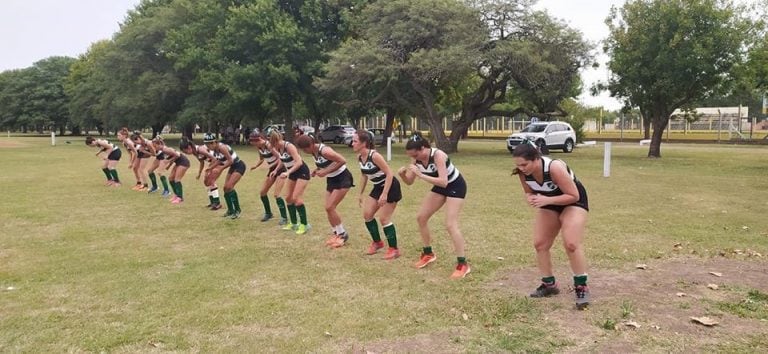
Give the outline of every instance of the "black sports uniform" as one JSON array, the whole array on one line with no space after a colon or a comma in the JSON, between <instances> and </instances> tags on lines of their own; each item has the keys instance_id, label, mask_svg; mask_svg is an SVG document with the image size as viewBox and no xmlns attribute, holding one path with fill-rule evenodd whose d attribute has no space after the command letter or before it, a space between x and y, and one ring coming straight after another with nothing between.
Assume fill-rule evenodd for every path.
<instances>
[{"instance_id":1,"label":"black sports uniform","mask_svg":"<svg viewBox=\"0 0 768 354\"><path fill-rule=\"evenodd\" d=\"M347 165L342 165L340 168L326 175L327 181L326 191L330 192L341 189L348 189L354 186L353 176L346 166ZM320 169L326 168L333 164L333 161L326 159L323 155L323 150L327 147L321 143L316 154L313 156L317 167Z\"/></svg>"},{"instance_id":2,"label":"black sports uniform","mask_svg":"<svg viewBox=\"0 0 768 354\"><path fill-rule=\"evenodd\" d=\"M367 176L369 180L373 183L373 188L369 196L377 200L380 198L383 192L386 178L386 174L377 166L373 160L373 156L376 151L374 150L370 150L364 162L362 157L358 158L361 170L362 173ZM402 198L401 187L398 179L393 175L391 186L387 198L387 203L398 203Z\"/></svg>"},{"instance_id":3,"label":"black sports uniform","mask_svg":"<svg viewBox=\"0 0 768 354\"><path fill-rule=\"evenodd\" d=\"M295 161L291 155L286 148L292 143L288 142L285 142L282 151L279 150L280 158L286 170L290 170L294 165ZM289 175L288 178L293 181L297 181L299 179L310 180L310 173L309 168L306 163L302 162L302 166L298 169Z\"/></svg>"},{"instance_id":4,"label":"black sports uniform","mask_svg":"<svg viewBox=\"0 0 768 354\"><path fill-rule=\"evenodd\" d=\"M223 143L219 143L219 145L223 145L227 148L229 153L233 160L233 164L229 167L228 174L231 174L237 171L241 176L245 174L246 166L244 162L240 159L235 151L228 145ZM227 161L226 155L220 152L220 148L213 151L213 155L223 166Z\"/></svg>"},{"instance_id":5,"label":"black sports uniform","mask_svg":"<svg viewBox=\"0 0 768 354\"><path fill-rule=\"evenodd\" d=\"M554 182L551 178L550 171L551 162L555 161L547 157L542 157L543 165L543 180L541 184L536 181L533 175L525 176L525 182L530 187L533 192L546 196L559 196L564 194L560 188ZM573 206L579 207L588 211L589 209L587 192L583 185L575 176L572 170L566 165L567 172L576 185L579 195L579 200L573 204L565 205L546 205L541 208L551 210L561 213L565 210L566 207Z\"/></svg>"},{"instance_id":6,"label":"black sports uniform","mask_svg":"<svg viewBox=\"0 0 768 354\"><path fill-rule=\"evenodd\" d=\"M447 158L446 162L447 178L448 183L446 187L434 186L430 191L451 198L458 198L463 199L466 197L467 187L466 183L463 177L451 162L450 158ZM432 148L429 156L428 163L425 165L417 161L415 164L423 174L432 177L438 177L438 170L433 156L438 149Z\"/></svg>"}]
</instances>

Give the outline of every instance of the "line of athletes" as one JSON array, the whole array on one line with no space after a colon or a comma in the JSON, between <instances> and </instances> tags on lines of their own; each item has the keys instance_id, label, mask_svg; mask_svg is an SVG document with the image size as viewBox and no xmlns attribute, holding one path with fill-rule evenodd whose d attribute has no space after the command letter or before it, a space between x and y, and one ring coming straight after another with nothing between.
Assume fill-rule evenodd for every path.
<instances>
[{"instance_id":1,"label":"line of athletes","mask_svg":"<svg viewBox=\"0 0 768 354\"><path fill-rule=\"evenodd\" d=\"M519 175L529 205L539 209L534 224L534 242L542 283L530 296L547 297L560 293L552 268L550 250L557 235L562 231L564 244L573 272L577 308L584 309L589 303L585 258L582 243L588 208L587 191L564 162L544 157L533 144L524 144L514 150L515 174ZM301 235L310 230L303 196L310 179L314 177L326 177L325 209L332 232L325 245L336 249L347 244L349 236L336 209L354 184L352 175L343 156L309 135L298 136L294 144L285 140L277 130L267 129L265 135L255 134L250 141L258 150L260 158L251 171L266 163L270 169L259 193L266 212L260 221L266 222L274 218L268 194L271 188L280 214L279 223L283 229ZM235 186L246 171L246 166L231 146L218 141L212 133L204 134L204 145L198 145L184 137L179 144L180 152L166 145L160 136L150 141L137 132L131 133L124 127L117 137L131 154L130 167L138 180L133 190L155 193L159 191L156 174L160 174L164 196L169 196L168 183L173 191L172 204L183 203L182 179L191 163L184 154L193 156L200 162L196 179L202 178L209 196L211 211L221 207L216 180L227 170L223 194L228 210L223 216L232 219L239 218L241 211ZM442 208L446 209L446 229L452 239L457 264L450 278L463 278L472 271L464 253L465 243L458 222L468 187L462 175L443 151L431 147L427 139L416 131L406 143L406 151L412 163L398 170L397 174L408 186L420 179L434 186L423 200L416 219L424 246L415 268L423 268L438 259L431 247L431 234L428 226L429 218ZM380 222L388 246L383 259L391 260L400 257L395 226L391 218L402 196L400 183L382 155L374 150L373 135L368 130L357 130L352 141L352 147L357 156L362 178L358 202L363 211L365 225L372 239L366 253L372 256L385 247L379 228ZM100 148L98 155L105 152L103 170L109 186L120 186L119 178L115 167L121 156L119 147L105 140L88 137L85 144ZM303 160L299 150L312 156L317 167L312 171ZM374 186L368 196L364 195L368 181ZM171 169L167 180L163 171ZM150 157L154 157L148 168Z\"/></svg>"}]
</instances>

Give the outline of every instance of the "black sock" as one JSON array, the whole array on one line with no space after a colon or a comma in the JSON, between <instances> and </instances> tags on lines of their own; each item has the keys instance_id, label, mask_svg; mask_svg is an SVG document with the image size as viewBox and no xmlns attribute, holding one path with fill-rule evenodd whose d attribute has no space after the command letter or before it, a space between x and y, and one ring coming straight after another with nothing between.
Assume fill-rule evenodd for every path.
<instances>
[{"instance_id":1,"label":"black sock","mask_svg":"<svg viewBox=\"0 0 768 354\"><path fill-rule=\"evenodd\" d=\"M548 285L554 285L556 281L554 276L550 276L548 277L544 277L541 279L543 283L547 284Z\"/></svg>"},{"instance_id":2,"label":"black sock","mask_svg":"<svg viewBox=\"0 0 768 354\"><path fill-rule=\"evenodd\" d=\"M427 247L423 247L423 254L429 255L433 254L433 251L431 246L425 246Z\"/></svg>"}]
</instances>

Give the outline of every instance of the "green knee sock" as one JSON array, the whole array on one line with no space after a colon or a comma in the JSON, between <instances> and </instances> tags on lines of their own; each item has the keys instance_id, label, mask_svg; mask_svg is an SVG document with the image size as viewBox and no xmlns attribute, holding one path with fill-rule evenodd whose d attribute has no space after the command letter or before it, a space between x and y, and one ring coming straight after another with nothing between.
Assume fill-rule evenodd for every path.
<instances>
[{"instance_id":1,"label":"green knee sock","mask_svg":"<svg viewBox=\"0 0 768 354\"><path fill-rule=\"evenodd\" d=\"M301 225L308 225L306 208L304 204L296 206L299 217Z\"/></svg>"},{"instance_id":2,"label":"green knee sock","mask_svg":"<svg viewBox=\"0 0 768 354\"><path fill-rule=\"evenodd\" d=\"M388 244L390 248L397 248L397 243L396 230L394 224L390 224L383 227L383 230L386 236Z\"/></svg>"},{"instance_id":3,"label":"green knee sock","mask_svg":"<svg viewBox=\"0 0 768 354\"><path fill-rule=\"evenodd\" d=\"M549 277L544 277L541 279L543 283L548 284L550 285L555 284L556 280L554 276L547 276Z\"/></svg>"},{"instance_id":4,"label":"green knee sock","mask_svg":"<svg viewBox=\"0 0 768 354\"><path fill-rule=\"evenodd\" d=\"M371 219L373 220L367 221L365 223L366 227L368 230L374 242L381 242L381 239L378 226L376 219Z\"/></svg>"},{"instance_id":5,"label":"green knee sock","mask_svg":"<svg viewBox=\"0 0 768 354\"><path fill-rule=\"evenodd\" d=\"M465 264L467 263L466 258L467 257L457 257L457 263L460 264Z\"/></svg>"},{"instance_id":6,"label":"green knee sock","mask_svg":"<svg viewBox=\"0 0 768 354\"><path fill-rule=\"evenodd\" d=\"M427 247L423 247L423 254L428 254L426 255L433 254L433 251L431 246L425 246Z\"/></svg>"},{"instance_id":7,"label":"green knee sock","mask_svg":"<svg viewBox=\"0 0 768 354\"><path fill-rule=\"evenodd\" d=\"M107 168L103 168L102 170L106 177L108 181L113 179L112 178L112 177L109 169Z\"/></svg>"},{"instance_id":8,"label":"green knee sock","mask_svg":"<svg viewBox=\"0 0 768 354\"><path fill-rule=\"evenodd\" d=\"M287 205L288 213L290 218L290 222L292 225L296 225L298 223L297 218L297 210L295 205L293 204L289 204Z\"/></svg>"},{"instance_id":9,"label":"green knee sock","mask_svg":"<svg viewBox=\"0 0 768 354\"><path fill-rule=\"evenodd\" d=\"M230 193L230 199L232 203L233 209L237 212L241 212L238 196L236 190L232 190Z\"/></svg>"},{"instance_id":10,"label":"green knee sock","mask_svg":"<svg viewBox=\"0 0 768 354\"><path fill-rule=\"evenodd\" d=\"M265 212L265 214L272 214L271 209L271 208L268 196L261 196L261 200L263 204Z\"/></svg>"},{"instance_id":11,"label":"green knee sock","mask_svg":"<svg viewBox=\"0 0 768 354\"><path fill-rule=\"evenodd\" d=\"M164 191L169 191L168 182L167 177L165 176L161 176L160 179L164 189Z\"/></svg>"},{"instance_id":12,"label":"green knee sock","mask_svg":"<svg viewBox=\"0 0 768 354\"><path fill-rule=\"evenodd\" d=\"M587 274L583 274L581 275L577 275L573 277L575 286L581 286L579 285L586 286L587 284L587 278L588 278Z\"/></svg>"},{"instance_id":13,"label":"green knee sock","mask_svg":"<svg viewBox=\"0 0 768 354\"><path fill-rule=\"evenodd\" d=\"M226 192L224 193L224 197L227 207L227 213L229 214L233 213L233 204L231 200L231 190L230 192Z\"/></svg>"},{"instance_id":14,"label":"green knee sock","mask_svg":"<svg viewBox=\"0 0 768 354\"><path fill-rule=\"evenodd\" d=\"M208 192L209 196L208 194L209 200L211 205L215 204L214 201L213 195L212 197L210 190L209 192L208 190Z\"/></svg>"},{"instance_id":15,"label":"green knee sock","mask_svg":"<svg viewBox=\"0 0 768 354\"><path fill-rule=\"evenodd\" d=\"M176 185L177 192L176 194L179 198L183 199L183 190L182 183L178 181L177 180Z\"/></svg>"},{"instance_id":16,"label":"green knee sock","mask_svg":"<svg viewBox=\"0 0 768 354\"><path fill-rule=\"evenodd\" d=\"M169 181L170 185L172 191L175 196L178 196L176 184L176 181Z\"/></svg>"},{"instance_id":17,"label":"green knee sock","mask_svg":"<svg viewBox=\"0 0 768 354\"><path fill-rule=\"evenodd\" d=\"M151 182L152 188L153 189L157 189L158 187L157 182L156 175L153 171L152 173L149 173L149 177Z\"/></svg>"},{"instance_id":18,"label":"green knee sock","mask_svg":"<svg viewBox=\"0 0 768 354\"><path fill-rule=\"evenodd\" d=\"M113 170L109 170L111 174L112 178L115 182L120 183L120 181L118 175L118 171L115 169L111 169Z\"/></svg>"},{"instance_id":19,"label":"green knee sock","mask_svg":"<svg viewBox=\"0 0 768 354\"><path fill-rule=\"evenodd\" d=\"M288 218L287 214L286 205L284 201L281 197L276 197L276 203L278 206L279 211L282 219L286 219Z\"/></svg>"}]
</instances>

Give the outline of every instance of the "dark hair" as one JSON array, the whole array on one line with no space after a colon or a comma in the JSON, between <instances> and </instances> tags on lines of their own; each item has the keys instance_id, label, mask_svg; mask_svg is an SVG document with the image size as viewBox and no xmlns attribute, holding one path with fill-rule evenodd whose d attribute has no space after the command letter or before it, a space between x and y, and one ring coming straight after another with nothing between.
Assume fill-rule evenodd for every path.
<instances>
[{"instance_id":1,"label":"dark hair","mask_svg":"<svg viewBox=\"0 0 768 354\"><path fill-rule=\"evenodd\" d=\"M512 153L513 157L519 157L524 159L528 161L534 161L541 158L541 153L537 146L532 143L527 141L523 141L523 142L515 147ZM520 169L516 168L513 171L513 175L516 175L520 173Z\"/></svg>"},{"instance_id":2,"label":"dark hair","mask_svg":"<svg viewBox=\"0 0 768 354\"><path fill-rule=\"evenodd\" d=\"M93 143L96 139L91 136L87 136L85 139L85 144L89 146Z\"/></svg>"},{"instance_id":3,"label":"dark hair","mask_svg":"<svg viewBox=\"0 0 768 354\"><path fill-rule=\"evenodd\" d=\"M300 149L304 149L308 148L317 142L315 138L313 136L306 134L297 137L295 141L296 146L300 148Z\"/></svg>"},{"instance_id":4,"label":"dark hair","mask_svg":"<svg viewBox=\"0 0 768 354\"><path fill-rule=\"evenodd\" d=\"M358 129L355 134L358 136L358 140L363 143L365 143L367 148L369 149L373 149L374 147L374 142L373 135L370 131L363 129Z\"/></svg>"},{"instance_id":5,"label":"dark hair","mask_svg":"<svg viewBox=\"0 0 768 354\"><path fill-rule=\"evenodd\" d=\"M193 146L194 145L193 142L189 141L187 137L182 137L182 138L179 143L179 148L183 151Z\"/></svg>"},{"instance_id":6,"label":"dark hair","mask_svg":"<svg viewBox=\"0 0 768 354\"><path fill-rule=\"evenodd\" d=\"M423 148L431 149L431 146L428 140L424 138L421 132L415 131L408 139L406 146L406 150L419 150Z\"/></svg>"},{"instance_id":7,"label":"dark hair","mask_svg":"<svg viewBox=\"0 0 768 354\"><path fill-rule=\"evenodd\" d=\"M142 136L141 133L137 131L136 131L131 135L130 139L132 140L136 140L143 137Z\"/></svg>"}]
</instances>

